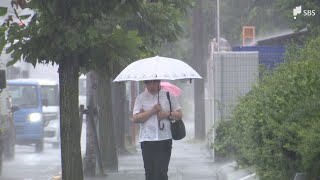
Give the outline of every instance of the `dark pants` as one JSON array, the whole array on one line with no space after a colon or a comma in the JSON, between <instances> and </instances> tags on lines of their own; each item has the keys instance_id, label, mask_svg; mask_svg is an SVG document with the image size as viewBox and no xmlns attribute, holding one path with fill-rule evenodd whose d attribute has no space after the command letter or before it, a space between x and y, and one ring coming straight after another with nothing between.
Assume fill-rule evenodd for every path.
<instances>
[{"instance_id":1,"label":"dark pants","mask_svg":"<svg viewBox=\"0 0 320 180\"><path fill-rule=\"evenodd\" d=\"M156 141L149 141L141 142L141 146L143 159L144 163L145 173L146 180L168 180L168 176L167 173L171 155L172 143L172 139L168 139L170 140Z\"/></svg>"}]
</instances>

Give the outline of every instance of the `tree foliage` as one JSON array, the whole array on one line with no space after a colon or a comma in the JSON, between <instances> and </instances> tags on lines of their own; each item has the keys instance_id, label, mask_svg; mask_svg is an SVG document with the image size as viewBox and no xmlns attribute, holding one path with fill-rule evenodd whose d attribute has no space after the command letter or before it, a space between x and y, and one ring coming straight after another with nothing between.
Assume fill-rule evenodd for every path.
<instances>
[{"instance_id":1,"label":"tree foliage","mask_svg":"<svg viewBox=\"0 0 320 180\"><path fill-rule=\"evenodd\" d=\"M320 21L319 17L320 7L320 1L310 0L277 0L277 6L286 17L287 19L290 23L292 28L296 30L300 30L305 28L309 28L307 29L310 30L311 34L315 35L319 34L320 30ZM292 14L293 8L295 8L299 6L303 7L302 8L302 13L297 15L296 19L293 18L293 12ZM304 10L315 10L315 14L313 17L312 15L306 16L303 11Z\"/></svg>"},{"instance_id":2,"label":"tree foliage","mask_svg":"<svg viewBox=\"0 0 320 180\"><path fill-rule=\"evenodd\" d=\"M320 6L320 2L312 0L278 0L274 1L266 0L244 0L240 1L236 0L226 0L220 2L220 13L221 35L235 45L240 44L242 36L242 26L255 26L257 38L273 35L283 31L287 31L290 27L296 31L307 28L315 35L319 30L319 26L320 22L319 18ZM303 10L315 10L315 16L305 16L303 12L294 19L292 11L296 7L301 5ZM216 18L216 14L206 14L210 16L207 21L211 23L211 27L214 27L210 32L215 32L215 25L216 20L211 18ZM214 4L214 11L216 11L216 5ZM214 0L213 3L216 3Z\"/></svg>"},{"instance_id":3,"label":"tree foliage","mask_svg":"<svg viewBox=\"0 0 320 180\"><path fill-rule=\"evenodd\" d=\"M320 162L317 160L320 156L319 140L320 138L320 103L320 95L319 90L320 86L320 75L319 71L320 65L320 37L308 43L305 48L295 52L291 56L300 57L295 60L290 60L282 64L270 74L264 76L252 89L250 93L240 99L240 102L233 113L231 122L223 122L218 129L220 129L215 146L216 150L230 155L236 159L239 164L244 165L253 165L256 169L259 175L260 179L292 179L295 172L305 172L309 176L308 179L314 179L320 175Z\"/></svg>"},{"instance_id":4,"label":"tree foliage","mask_svg":"<svg viewBox=\"0 0 320 180\"><path fill-rule=\"evenodd\" d=\"M220 12L221 36L225 38L229 41L234 45L239 45L242 41L242 26L254 26L256 30L256 38L267 36L271 35L270 34L285 30L288 28L288 24L284 17L282 13L277 6L276 1L262 0L244 0L240 1L236 0L227 0L223 1L220 1ZM214 5L216 11L216 5ZM216 17L216 15L213 16Z\"/></svg>"},{"instance_id":5,"label":"tree foliage","mask_svg":"<svg viewBox=\"0 0 320 180\"><path fill-rule=\"evenodd\" d=\"M10 24L10 28L8 32L7 41L13 45L7 50L12 53L14 58L11 64L15 63L22 55L26 61L33 64L54 62L59 64L62 55L74 52L81 54L79 61L81 66L84 70L96 67L103 64L106 69L112 63L104 64L108 61L113 61L120 64L123 59L131 58L133 59L142 56L149 56L158 52L155 48L160 46L165 41L175 41L182 32L180 19L192 5L192 0L174 1L168 1L168 0L148 2L138 1L108 1L108 2L97 0L89 3L85 2L71 1L55 1L45 2L33 0L28 3L28 7L35 11L35 13L27 27L22 27L15 23ZM106 61L100 58L105 57Z\"/></svg>"},{"instance_id":6,"label":"tree foliage","mask_svg":"<svg viewBox=\"0 0 320 180\"><path fill-rule=\"evenodd\" d=\"M101 54L101 47L104 47L104 55L115 54L119 56L119 52L112 50L115 48L132 49L132 42L136 42L136 47L140 41L133 38L138 38L134 32L124 30L119 26L111 24L108 31L101 31L105 29L99 28L100 21L103 17L110 16L118 17L120 19L137 10L139 4L135 1L129 1L125 3L120 3L117 1L108 1L108 3L99 0L88 3L75 1L53 1L45 2L33 0L28 3L28 7L36 12L26 27L22 27L15 23L11 24L8 32L7 41L13 45L7 50L13 52L14 62L23 55L24 59L32 64L53 62L60 64L62 57L67 54L76 53L82 54L79 57L80 66L86 66L90 63L94 63L101 60L96 58L96 54ZM123 43L122 47L112 46L117 41L126 41L129 45Z\"/></svg>"},{"instance_id":7,"label":"tree foliage","mask_svg":"<svg viewBox=\"0 0 320 180\"><path fill-rule=\"evenodd\" d=\"M191 4L191 0L175 1L168 0L158 1L138 1L134 0L126 1L119 1L113 0L109 1L99 0L86 1L64 0L45 1L37 0L32 0L25 4L19 2L27 2L23 0L15 0L17 7L25 8L28 7L35 12L32 16L30 21L27 25L23 25L16 23L6 23L1 30L1 46L9 42L10 46L6 51L10 52L13 59L9 65L21 59L34 65L38 63L55 63L59 65L61 129L62 155L62 178L70 180L74 179L78 180L83 178L81 172L77 173L73 169L81 169L80 138L79 132L78 107L77 93L78 94L77 82L80 71L87 72L91 70L95 70L101 75L110 75L114 74L114 68L117 67L116 71L130 60L149 55L154 53L157 46L167 40L173 42L181 31L180 25L178 19L184 14L186 10Z\"/></svg>"}]
</instances>

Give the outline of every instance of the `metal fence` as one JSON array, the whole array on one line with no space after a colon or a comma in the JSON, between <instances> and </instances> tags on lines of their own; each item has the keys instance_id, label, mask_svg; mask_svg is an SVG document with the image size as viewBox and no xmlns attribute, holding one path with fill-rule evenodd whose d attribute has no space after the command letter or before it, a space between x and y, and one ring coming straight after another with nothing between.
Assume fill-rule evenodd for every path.
<instances>
[{"instance_id":1,"label":"metal fence","mask_svg":"<svg viewBox=\"0 0 320 180\"><path fill-rule=\"evenodd\" d=\"M219 53L214 53L212 59L207 62L207 74L205 96L206 120L207 133L209 134L208 138L209 146L214 142L214 131L209 131L215 129L209 128L216 125L221 119L226 120L230 119L231 112L238 102L238 98L244 95L249 92L254 82L258 79L259 75L258 69L259 61L258 52L221 52ZM214 151L213 154L214 157Z\"/></svg>"},{"instance_id":2,"label":"metal fence","mask_svg":"<svg viewBox=\"0 0 320 180\"><path fill-rule=\"evenodd\" d=\"M283 62L286 50L284 46L240 46L238 47L233 47L231 52L227 52L213 53L207 63L207 76L205 90L206 125L208 136L208 145L211 146L214 142L214 137L215 135L214 128L220 120L229 120L233 109L237 105L239 98L249 92L253 84L259 77L259 72L258 68L260 64L269 69L273 69L279 64ZM214 151L211 152L214 158Z\"/></svg>"}]
</instances>

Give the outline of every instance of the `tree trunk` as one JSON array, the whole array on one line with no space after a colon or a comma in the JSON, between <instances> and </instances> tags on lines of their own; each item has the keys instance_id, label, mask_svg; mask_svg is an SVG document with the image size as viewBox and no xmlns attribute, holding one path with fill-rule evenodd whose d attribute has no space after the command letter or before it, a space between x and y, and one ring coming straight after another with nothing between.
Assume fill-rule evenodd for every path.
<instances>
[{"instance_id":1,"label":"tree trunk","mask_svg":"<svg viewBox=\"0 0 320 180\"><path fill-rule=\"evenodd\" d=\"M59 69L60 96L60 113L61 153L62 175L62 180L83 180L82 160L81 156L80 135L80 129L78 101L78 80L79 66L78 61L76 56L66 56L61 61Z\"/></svg>"},{"instance_id":2,"label":"tree trunk","mask_svg":"<svg viewBox=\"0 0 320 180\"><path fill-rule=\"evenodd\" d=\"M125 92L125 84L123 83L113 83L112 86L112 106L113 118L116 131L116 140L118 151L118 152L122 154L127 152L125 145L125 132L126 126L125 128L125 123L128 119L128 111L126 103Z\"/></svg>"},{"instance_id":3,"label":"tree trunk","mask_svg":"<svg viewBox=\"0 0 320 180\"><path fill-rule=\"evenodd\" d=\"M98 114L98 122L99 140L101 147L102 157L102 161L104 168L111 172L118 171L118 166L117 149L115 139L114 123L113 122L112 109L111 86L111 82L109 77L99 75L98 78Z\"/></svg>"},{"instance_id":4,"label":"tree trunk","mask_svg":"<svg viewBox=\"0 0 320 180\"><path fill-rule=\"evenodd\" d=\"M206 73L205 66L206 68L204 54L206 48L204 40L204 35L203 10L203 0L198 0L194 9L193 14L193 42L193 60L192 64L196 71L204 78ZM204 80L195 80L194 85L194 102L195 111L194 109L195 131L195 138L202 140L205 138L205 116L204 99L205 101L204 94Z\"/></svg>"},{"instance_id":5,"label":"tree trunk","mask_svg":"<svg viewBox=\"0 0 320 180\"><path fill-rule=\"evenodd\" d=\"M0 129L0 176L1 178L2 171L3 157L3 137L1 137L3 132L2 133ZM0 118L2 118L1 116Z\"/></svg>"},{"instance_id":6,"label":"tree trunk","mask_svg":"<svg viewBox=\"0 0 320 180\"><path fill-rule=\"evenodd\" d=\"M96 174L96 155L95 146L94 133L92 125L89 121L94 121L94 119L90 119L96 115L90 116L88 113L86 116L86 149L84 167L84 172L85 176L90 177L94 177ZM96 94L97 83L96 80L96 73L92 72L89 72L87 76L87 101L88 107L95 109L96 107L96 99L94 95Z\"/></svg>"}]
</instances>

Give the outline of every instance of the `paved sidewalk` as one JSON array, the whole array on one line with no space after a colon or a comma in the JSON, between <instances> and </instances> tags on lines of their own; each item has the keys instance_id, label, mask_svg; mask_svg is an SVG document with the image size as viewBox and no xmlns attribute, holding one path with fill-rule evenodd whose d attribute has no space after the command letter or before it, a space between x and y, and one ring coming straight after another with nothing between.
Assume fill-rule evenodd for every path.
<instances>
[{"instance_id":1,"label":"paved sidewalk","mask_svg":"<svg viewBox=\"0 0 320 180\"><path fill-rule=\"evenodd\" d=\"M174 141L168 175L170 180L213 180L217 179L216 171L217 167L215 163L212 160L206 146L203 142L194 143L187 140L181 141ZM85 180L144 180L144 173L143 162L140 147L136 146L137 152L131 155L119 156L119 172L115 173L110 173L105 177L88 178Z\"/></svg>"},{"instance_id":2,"label":"paved sidewalk","mask_svg":"<svg viewBox=\"0 0 320 180\"><path fill-rule=\"evenodd\" d=\"M245 170L238 170L234 169L234 162L214 162L212 158L209 150L205 142L194 141L193 128L193 123L186 122L187 136L185 139L178 141L173 141L172 155L171 158L168 175L170 180L253 180L255 177ZM108 173L108 175L104 177L85 178L85 180L145 180L143 162L141 154L141 150L138 143L135 148L133 148L137 151L129 155L123 155L119 156L119 172L113 173Z\"/></svg>"},{"instance_id":3,"label":"paved sidewalk","mask_svg":"<svg viewBox=\"0 0 320 180\"><path fill-rule=\"evenodd\" d=\"M169 168L169 172L168 174L170 180L193 180L197 179L202 180L212 180L216 179L215 166L208 154L205 145L201 143L197 144L191 144L180 142L174 142L172 156ZM104 177L94 178L87 178L86 180L143 180L144 178L144 172L143 163L141 155L141 151L139 151L132 155L128 155L119 157L119 172L115 173L108 173L108 176Z\"/></svg>"}]
</instances>

